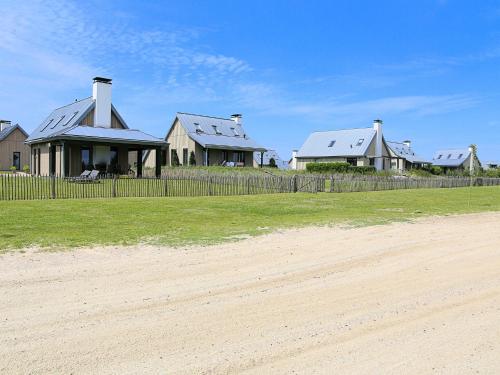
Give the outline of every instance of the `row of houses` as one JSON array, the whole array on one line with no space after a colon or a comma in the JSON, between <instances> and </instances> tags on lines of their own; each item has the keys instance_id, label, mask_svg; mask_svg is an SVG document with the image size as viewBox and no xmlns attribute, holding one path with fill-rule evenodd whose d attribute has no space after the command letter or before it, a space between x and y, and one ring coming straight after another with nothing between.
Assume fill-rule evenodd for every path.
<instances>
[{"instance_id":1,"label":"row of houses","mask_svg":"<svg viewBox=\"0 0 500 375\"><path fill-rule=\"evenodd\" d=\"M371 128L348 129L331 131L315 132L310 135L299 150L294 150L290 163L291 169L303 170L309 162L346 162L354 166L374 166L378 171L391 170L402 172L409 169L419 168L430 165L438 166L446 170L452 169L477 170L481 165L472 148L468 147L460 149L448 149L438 150L430 160L419 155L408 140L400 142L386 140L383 131L383 121L375 120Z\"/></svg>"},{"instance_id":2,"label":"row of houses","mask_svg":"<svg viewBox=\"0 0 500 375\"><path fill-rule=\"evenodd\" d=\"M242 117L239 113L225 118L178 112L173 120L165 137L161 139L129 126L112 103L112 79L95 77L92 84L92 96L55 109L29 136L19 125L13 125L7 121L0 121L0 169L14 168L20 170L24 165L28 165L33 175L77 176L85 169L97 169L105 173L122 174L133 172L140 177L145 167L155 169L156 175L160 175L162 166L234 166L259 167L271 165L280 168L304 169L309 162L345 162L357 166L373 166L378 170L391 170L402 171L431 164L447 168L475 169L481 165L470 148L437 151L432 160L427 160L415 152L410 141L394 142L385 140L382 120L375 120L372 127L311 133L299 150L294 151L290 160L282 160L276 152L262 146L249 136L242 124Z\"/></svg>"}]
</instances>

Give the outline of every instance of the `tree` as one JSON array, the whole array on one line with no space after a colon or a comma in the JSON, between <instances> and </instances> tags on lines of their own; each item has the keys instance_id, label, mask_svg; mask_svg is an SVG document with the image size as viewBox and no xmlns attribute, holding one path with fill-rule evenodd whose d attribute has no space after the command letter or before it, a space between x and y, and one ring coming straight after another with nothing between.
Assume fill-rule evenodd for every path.
<instances>
[{"instance_id":1,"label":"tree","mask_svg":"<svg viewBox=\"0 0 500 375\"><path fill-rule=\"evenodd\" d=\"M189 165L194 166L196 165L196 159L194 151L191 151L189 161Z\"/></svg>"},{"instance_id":2,"label":"tree","mask_svg":"<svg viewBox=\"0 0 500 375\"><path fill-rule=\"evenodd\" d=\"M469 146L472 151L471 158L472 158L471 163L470 174L473 175L480 171L477 171L475 169L475 163L477 159L478 161L477 154L477 145L473 144L472 144Z\"/></svg>"},{"instance_id":3,"label":"tree","mask_svg":"<svg viewBox=\"0 0 500 375\"><path fill-rule=\"evenodd\" d=\"M274 168L276 168L277 167L276 162L274 158L270 158L269 163L269 167Z\"/></svg>"}]
</instances>

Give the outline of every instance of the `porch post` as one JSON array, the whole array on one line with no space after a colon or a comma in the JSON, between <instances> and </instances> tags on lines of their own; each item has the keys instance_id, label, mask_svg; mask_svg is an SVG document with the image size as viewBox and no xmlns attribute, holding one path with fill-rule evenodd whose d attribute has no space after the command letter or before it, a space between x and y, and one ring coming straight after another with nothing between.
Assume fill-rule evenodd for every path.
<instances>
[{"instance_id":1,"label":"porch post","mask_svg":"<svg viewBox=\"0 0 500 375\"><path fill-rule=\"evenodd\" d=\"M264 152L261 151L260 164L260 168L263 168L263 160Z\"/></svg>"},{"instance_id":2,"label":"porch post","mask_svg":"<svg viewBox=\"0 0 500 375\"><path fill-rule=\"evenodd\" d=\"M208 154L209 150L207 147L205 150L205 158L204 162L205 166L208 166L209 161Z\"/></svg>"},{"instance_id":3,"label":"porch post","mask_svg":"<svg viewBox=\"0 0 500 375\"><path fill-rule=\"evenodd\" d=\"M155 168L155 172L156 178L160 178L161 176L161 157L162 149L159 147L157 147L156 150L155 154L156 154Z\"/></svg>"},{"instance_id":4,"label":"porch post","mask_svg":"<svg viewBox=\"0 0 500 375\"><path fill-rule=\"evenodd\" d=\"M66 177L66 157L65 152L66 148L65 146L65 142L61 142L60 161L60 169L61 177Z\"/></svg>"},{"instance_id":5,"label":"porch post","mask_svg":"<svg viewBox=\"0 0 500 375\"><path fill-rule=\"evenodd\" d=\"M142 149L138 149L137 152L137 178L141 178L142 176Z\"/></svg>"}]
</instances>

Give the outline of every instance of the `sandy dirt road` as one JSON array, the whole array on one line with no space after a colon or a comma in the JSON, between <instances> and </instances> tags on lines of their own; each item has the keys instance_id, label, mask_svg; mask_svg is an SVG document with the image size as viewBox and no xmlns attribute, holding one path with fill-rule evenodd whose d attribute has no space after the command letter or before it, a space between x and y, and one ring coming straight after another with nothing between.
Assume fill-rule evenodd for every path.
<instances>
[{"instance_id":1,"label":"sandy dirt road","mask_svg":"<svg viewBox=\"0 0 500 375\"><path fill-rule=\"evenodd\" d=\"M170 374L216 374L237 373L260 374L500 374L500 212L474 215L426 219L412 224L404 223L355 229L313 228L289 231L219 246L178 249L149 247L85 249L70 252L9 254L0 257L0 373L103 374L155 373Z\"/></svg>"}]
</instances>

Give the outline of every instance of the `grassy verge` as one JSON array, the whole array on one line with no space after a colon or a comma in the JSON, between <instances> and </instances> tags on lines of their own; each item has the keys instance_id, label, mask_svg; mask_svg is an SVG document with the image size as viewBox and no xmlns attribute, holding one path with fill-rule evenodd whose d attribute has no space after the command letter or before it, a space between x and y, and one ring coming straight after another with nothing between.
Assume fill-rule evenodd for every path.
<instances>
[{"instance_id":1,"label":"grassy verge","mask_svg":"<svg viewBox=\"0 0 500 375\"><path fill-rule=\"evenodd\" d=\"M172 245L215 243L234 239L240 236L265 233L277 228L285 228L319 224L340 224L365 225L413 219L426 215L440 215L490 211L500 211L500 187L482 187L476 188L407 190L330 194L289 194L221 197L169 198L136 198L0 202L1 223L0 228L0 252L9 249L17 249L33 245L51 248L60 248L95 245L130 244L141 242Z\"/></svg>"}]
</instances>

